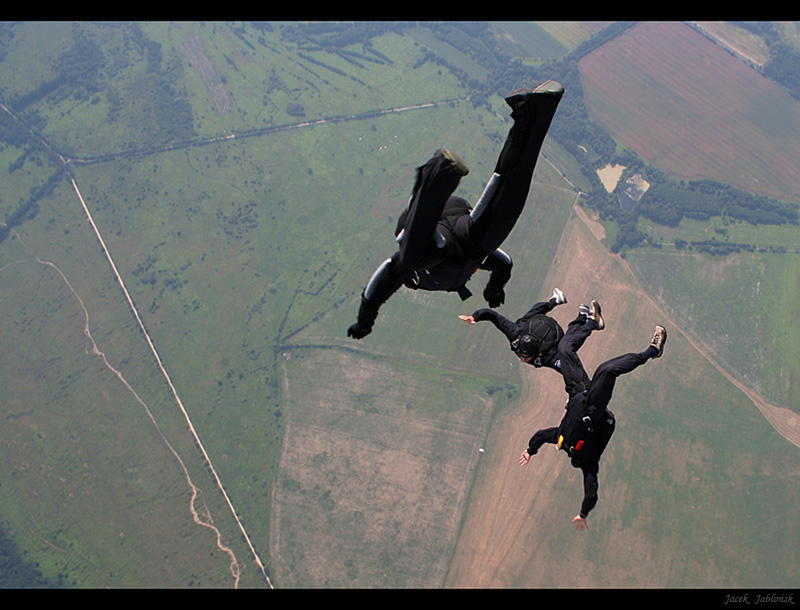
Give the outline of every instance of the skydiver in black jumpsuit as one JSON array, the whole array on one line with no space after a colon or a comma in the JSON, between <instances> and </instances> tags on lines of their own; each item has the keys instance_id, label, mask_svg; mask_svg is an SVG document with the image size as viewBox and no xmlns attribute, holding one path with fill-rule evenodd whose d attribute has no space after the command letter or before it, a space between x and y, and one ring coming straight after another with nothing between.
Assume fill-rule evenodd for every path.
<instances>
[{"instance_id":1,"label":"skydiver in black jumpsuit","mask_svg":"<svg viewBox=\"0 0 800 610\"><path fill-rule=\"evenodd\" d=\"M537 368L549 368L563 374L562 365L561 342L564 337L578 337L572 345L573 368L582 367L577 355L577 351L592 330L603 330L605 326L599 303L595 300L591 300L591 306L580 305L578 317L568 325L566 333L559 323L547 314L557 306L568 302L561 289L556 288L549 300L536 303L526 314L514 322L493 310L485 308L476 310L472 315L460 315L459 318L472 324L482 321L489 321L507 337L512 351L524 362ZM579 379L574 375L564 374L565 388L570 396L583 388L584 379ZM585 326L586 320L594 320L594 326Z\"/></svg>"},{"instance_id":2,"label":"skydiver in black jumpsuit","mask_svg":"<svg viewBox=\"0 0 800 610\"><path fill-rule=\"evenodd\" d=\"M534 88L515 91L506 99L514 121L493 173L481 197L473 209L463 198L452 195L460 180L469 170L458 156L447 150L437 151L431 159L417 170L416 182L407 208L399 218L395 233L399 244L398 252L379 266L364 289L356 323L349 327L348 336L360 339L370 334L381 305L403 285L413 289L457 292L463 300L471 296L465 285L477 268L489 271L490 277L482 295L491 307L499 307L505 300L504 287L511 277L512 259L499 248L514 226L526 202L534 169L542 144L565 89L555 81L547 81Z\"/></svg>"},{"instance_id":3,"label":"skydiver in black jumpsuit","mask_svg":"<svg viewBox=\"0 0 800 610\"><path fill-rule=\"evenodd\" d=\"M650 359L662 357L667 334L663 326L657 326L649 346L645 351L628 353L611 359L599 365L590 381L577 355L578 348L593 329L595 320L588 320L576 332L565 335L559 346L563 375L570 378L567 385L583 386L582 390L570 396L564 416L559 426L539 430L530 438L528 448L520 455L519 462L524 467L545 443L555 444L571 458L571 465L583 472L584 494L579 514L572 519L578 530L588 529L586 518L598 501L598 484L599 460L615 429L615 417L608 407L617 378L644 364ZM583 440L576 445L565 441L566 431L577 425L584 426Z\"/></svg>"}]
</instances>

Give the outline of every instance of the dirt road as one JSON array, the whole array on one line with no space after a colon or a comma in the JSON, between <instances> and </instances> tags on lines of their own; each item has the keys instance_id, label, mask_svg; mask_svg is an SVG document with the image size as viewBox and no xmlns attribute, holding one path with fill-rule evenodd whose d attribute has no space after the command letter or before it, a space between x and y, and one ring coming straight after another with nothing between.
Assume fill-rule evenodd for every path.
<instances>
[{"instance_id":1,"label":"dirt road","mask_svg":"<svg viewBox=\"0 0 800 610\"><path fill-rule=\"evenodd\" d=\"M552 547L557 544L557 531L564 531L562 511L553 511L553 505L564 496L564 489L580 489L580 473L555 451L544 451L536 456L536 468L516 466L518 455L526 447L530 435L545 422L558 421L558 405L564 405L563 386L560 377L530 368L522 372L525 383L523 405L498 419L487 443L486 463L476 483L459 542L445 583L445 587L545 587L564 582L565 563L571 565L569 587L597 587L598 574L590 574L591 559L579 559L592 537L573 537L576 559L570 560ZM600 241L604 236L603 227L577 206L565 230L557 252L570 252L570 258L556 259L545 282L546 286L559 286L571 300L567 306L555 309L552 315L564 325L571 320L578 304L596 297L618 325L613 332L603 332L602 341L590 338L581 350L581 356L588 370L593 370L607 355L627 351L636 341L649 340L647 335L656 323L667 323L673 344L681 334L719 371L746 394L777 431L794 444L800 444L800 417L791 411L771 405L726 372L699 342L685 333L640 286L623 258L611 254ZM648 540L637 540L632 529L625 534L634 538L626 542L630 556L625 574L604 574L602 583L637 583L630 586L658 586L647 570L667 573L669 558L660 556ZM609 503L628 497L629 489L619 481L604 493ZM537 561L531 566L532 557L548 557L549 561Z\"/></svg>"}]
</instances>

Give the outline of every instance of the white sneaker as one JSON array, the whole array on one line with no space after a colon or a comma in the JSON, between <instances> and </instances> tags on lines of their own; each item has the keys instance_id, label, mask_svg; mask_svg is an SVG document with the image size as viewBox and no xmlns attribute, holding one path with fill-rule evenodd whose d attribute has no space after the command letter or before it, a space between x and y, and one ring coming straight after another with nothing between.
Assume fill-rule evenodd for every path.
<instances>
[{"instance_id":1,"label":"white sneaker","mask_svg":"<svg viewBox=\"0 0 800 610\"><path fill-rule=\"evenodd\" d=\"M561 290L557 288L555 288L551 299L555 299L555 304L558 305L567 303L567 299Z\"/></svg>"},{"instance_id":2,"label":"white sneaker","mask_svg":"<svg viewBox=\"0 0 800 610\"><path fill-rule=\"evenodd\" d=\"M657 355L653 357L658 358L662 356L664 348L667 338L667 332L665 328L661 325L657 325L654 332L653 337L650 343L650 346L656 348L658 351Z\"/></svg>"}]
</instances>

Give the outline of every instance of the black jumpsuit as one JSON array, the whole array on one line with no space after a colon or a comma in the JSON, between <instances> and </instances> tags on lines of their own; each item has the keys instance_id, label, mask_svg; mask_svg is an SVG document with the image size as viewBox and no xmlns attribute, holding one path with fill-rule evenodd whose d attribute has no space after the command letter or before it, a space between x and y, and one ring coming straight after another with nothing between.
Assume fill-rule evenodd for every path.
<instances>
[{"instance_id":1,"label":"black jumpsuit","mask_svg":"<svg viewBox=\"0 0 800 610\"><path fill-rule=\"evenodd\" d=\"M550 300L536 303L528 312L514 322L495 311L487 308L478 309L472 315L475 321L489 321L506 336L513 352L518 355L517 344L520 337L525 334L531 332L531 323L534 319L543 317L555 307L555 300ZM556 320L546 316L544 324L548 331L546 337L539 337L542 341L539 346L538 354L527 363L537 368L544 367L551 368L560 372L561 368L558 353L558 344L565 333Z\"/></svg>"},{"instance_id":2,"label":"black jumpsuit","mask_svg":"<svg viewBox=\"0 0 800 610\"><path fill-rule=\"evenodd\" d=\"M577 351L593 328L593 322L581 325L575 324L572 332L567 332L559 345L562 373L566 384L578 390L569 397L563 422L573 408L586 413L590 419L593 432L588 441L571 461L573 466L580 469L583 473L584 493L580 514L584 519L597 503L599 460L615 428L615 417L608 408L617 377L629 372L648 361L648 357L644 352L623 354L600 364L590 381L578 357ZM538 430L529 441L528 453L533 456L544 443L558 444L561 426Z\"/></svg>"},{"instance_id":3,"label":"black jumpsuit","mask_svg":"<svg viewBox=\"0 0 800 610\"><path fill-rule=\"evenodd\" d=\"M443 151L438 151L426 164L419 168L413 193L396 231L401 250L382 263L369 280L363 292L357 320L348 330L349 336L359 339L369 334L382 304L404 285L413 289L457 292L463 300L471 296L465 285L477 269L490 270L490 277L483 295L492 308L504 303L504 287L511 275L512 259L499 248L514 226L526 202L537 159L554 114L564 91L558 83L549 81L533 90L506 97L514 121L489 182L480 199L472 209L464 199L451 196L465 171ZM436 213L435 225L430 225L430 213Z\"/></svg>"}]
</instances>

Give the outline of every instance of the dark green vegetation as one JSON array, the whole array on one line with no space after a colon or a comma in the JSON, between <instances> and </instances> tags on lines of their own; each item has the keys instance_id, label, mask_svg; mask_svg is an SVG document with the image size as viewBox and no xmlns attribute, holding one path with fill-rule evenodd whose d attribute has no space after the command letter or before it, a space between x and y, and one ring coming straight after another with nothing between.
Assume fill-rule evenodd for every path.
<instances>
[{"instance_id":1,"label":"dark green vegetation","mask_svg":"<svg viewBox=\"0 0 800 610\"><path fill-rule=\"evenodd\" d=\"M0 530L0 589L15 589L30 588L34 589L57 588L62 588L66 587L63 574L57 574L57 581L52 582L45 578L35 563L29 563L22 559L12 536L11 537L4 526Z\"/></svg>"},{"instance_id":2,"label":"dark green vegetation","mask_svg":"<svg viewBox=\"0 0 800 610\"><path fill-rule=\"evenodd\" d=\"M800 49L795 45L781 38L773 22L759 22L745 21L743 22L733 22L739 27L758 36L769 46L770 56L763 69L765 74L771 79L785 87L796 99L800 100Z\"/></svg>"},{"instance_id":3,"label":"dark green vegetation","mask_svg":"<svg viewBox=\"0 0 800 610\"><path fill-rule=\"evenodd\" d=\"M670 184L654 184L642 198L639 208L640 212L652 220L668 226L677 226L683 217L701 220L709 220L712 216L746 221L753 225L764 224L798 224L797 205L782 205L778 202L754 196L748 193L710 181L691 181L682 189Z\"/></svg>"},{"instance_id":4,"label":"dark green vegetation","mask_svg":"<svg viewBox=\"0 0 800 610\"><path fill-rule=\"evenodd\" d=\"M641 168L641 174L652 184L632 209L626 210L620 205L617 194L608 194L596 207L604 218L613 219L618 223L620 230L612 247L614 252L637 247L654 240L637 224L640 216L664 226L677 227L683 219L706 220L717 217L727 224L731 221L742 221L754 225L797 225L800 205L753 194L712 180L678 181L669 178L655 168ZM628 175L633 174L640 163L631 162L629 156L614 156L615 162L626 165ZM725 254L725 244L721 244L714 254ZM740 243L739 247L754 248L754 246Z\"/></svg>"},{"instance_id":5,"label":"dark green vegetation","mask_svg":"<svg viewBox=\"0 0 800 610\"><path fill-rule=\"evenodd\" d=\"M594 170L626 155L583 108L577 63L587 52L623 33L630 24L614 24L569 52L539 25L511 24L523 43L511 42L500 27L482 23L271 24L267 23L2 23L0 30L0 153L0 217L4 219L0 256L4 346L0 366L4 386L0 514L20 551L20 572L31 562L41 583L83 587L232 587L229 555L211 530L195 523L189 506L210 517L235 557L240 586L265 586L251 547L277 586L440 586L458 533L460 514L495 413L517 406L521 384L518 368L509 369L507 346L487 331L450 330L463 305L440 295L404 294L386 306L369 341L357 344L344 338L365 279L391 250L391 228L409 192L415 166L444 143L463 153L472 171L462 185L465 197L477 198L508 130L501 96L520 85L556 77L568 89L545 152L584 193L580 202L599 211L620 244L632 230L647 233L602 188ZM577 194L545 163L537 177L536 203L507 245L515 257L516 291L508 295L507 312L523 311L540 291ZM105 256L110 255L179 396L175 400ZM773 371L769 387L794 397L794 368ZM106 246L101 249L71 182L73 178ZM664 290L671 303L685 298L678 281ZM722 295L729 298L752 277L746 273ZM793 487L774 501L777 520ZM781 443L766 426L758 431L774 446ZM675 577L675 586L710 584ZM788 339L773 357L794 352ZM199 502L190 505L192 484L200 489ZM648 472L635 472L639 486L647 485ZM210 460L188 432L190 422ZM694 186L666 182L665 191Z\"/></svg>"}]
</instances>

